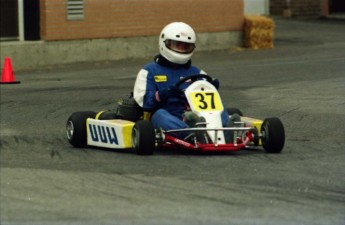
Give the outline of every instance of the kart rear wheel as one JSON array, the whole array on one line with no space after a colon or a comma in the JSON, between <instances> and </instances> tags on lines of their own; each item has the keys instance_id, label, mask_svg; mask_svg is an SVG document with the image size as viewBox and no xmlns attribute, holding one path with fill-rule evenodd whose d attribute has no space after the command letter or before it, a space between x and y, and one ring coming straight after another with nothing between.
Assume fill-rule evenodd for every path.
<instances>
[{"instance_id":1,"label":"kart rear wheel","mask_svg":"<svg viewBox=\"0 0 345 225\"><path fill-rule=\"evenodd\" d=\"M152 155L155 147L155 133L154 128L151 122L146 120L140 120L135 123L135 124L132 131L132 141L135 152L139 155Z\"/></svg>"},{"instance_id":2,"label":"kart rear wheel","mask_svg":"<svg viewBox=\"0 0 345 225\"><path fill-rule=\"evenodd\" d=\"M238 114L239 116L243 116L243 114L238 108L234 108L230 107L232 108L227 108L227 110L229 115Z\"/></svg>"},{"instance_id":3,"label":"kart rear wheel","mask_svg":"<svg viewBox=\"0 0 345 225\"><path fill-rule=\"evenodd\" d=\"M78 148L82 148L87 146L87 133L86 122L87 118L95 118L96 114L95 112L89 111L86 111L82 112L76 112L74 113L68 118L66 126L67 140L68 138L69 143Z\"/></svg>"},{"instance_id":4,"label":"kart rear wheel","mask_svg":"<svg viewBox=\"0 0 345 225\"><path fill-rule=\"evenodd\" d=\"M280 153L282 150L284 146L285 140L285 133L283 125L279 118L274 117L272 118L266 118L263 122L261 129L261 133L262 137L261 138L263 147L267 153Z\"/></svg>"}]
</instances>

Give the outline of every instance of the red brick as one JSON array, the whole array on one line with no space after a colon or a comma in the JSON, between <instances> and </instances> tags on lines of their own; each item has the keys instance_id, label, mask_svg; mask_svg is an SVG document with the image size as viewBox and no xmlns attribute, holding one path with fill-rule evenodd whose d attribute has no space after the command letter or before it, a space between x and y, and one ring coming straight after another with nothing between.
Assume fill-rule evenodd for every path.
<instances>
[{"instance_id":1,"label":"red brick","mask_svg":"<svg viewBox=\"0 0 345 225\"><path fill-rule=\"evenodd\" d=\"M198 32L239 31L242 29L243 19L243 0L152 0L148 1L138 0L84 0L84 20L80 21L71 21L67 20L66 11L66 1L40 0L41 4L41 35L44 40L62 40L75 39L102 38L144 36L157 35L165 24L175 21L183 21L188 23Z\"/></svg>"}]
</instances>

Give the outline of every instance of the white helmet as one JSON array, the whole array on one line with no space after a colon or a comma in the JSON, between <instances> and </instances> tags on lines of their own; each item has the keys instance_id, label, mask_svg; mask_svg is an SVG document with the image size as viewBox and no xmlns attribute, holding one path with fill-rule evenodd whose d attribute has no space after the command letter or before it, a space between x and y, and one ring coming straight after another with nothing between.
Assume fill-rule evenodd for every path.
<instances>
[{"instance_id":1,"label":"white helmet","mask_svg":"<svg viewBox=\"0 0 345 225\"><path fill-rule=\"evenodd\" d=\"M173 22L164 27L160 35L159 40L159 44L160 54L165 58L171 62L178 64L185 64L191 59L193 52L195 48L196 36L194 31L188 24L181 22Z\"/></svg>"}]
</instances>

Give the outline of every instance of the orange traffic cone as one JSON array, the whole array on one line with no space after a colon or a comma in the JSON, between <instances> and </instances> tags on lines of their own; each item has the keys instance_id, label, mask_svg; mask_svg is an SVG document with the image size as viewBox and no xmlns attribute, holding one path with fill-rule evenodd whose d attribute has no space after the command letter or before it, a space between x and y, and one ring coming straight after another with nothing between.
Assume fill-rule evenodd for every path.
<instances>
[{"instance_id":1,"label":"orange traffic cone","mask_svg":"<svg viewBox=\"0 0 345 225\"><path fill-rule=\"evenodd\" d=\"M5 58L4 67L2 73L2 78L0 84L17 84L21 82L19 81L15 81L15 79L12 67L11 61L12 60L8 57Z\"/></svg>"}]
</instances>

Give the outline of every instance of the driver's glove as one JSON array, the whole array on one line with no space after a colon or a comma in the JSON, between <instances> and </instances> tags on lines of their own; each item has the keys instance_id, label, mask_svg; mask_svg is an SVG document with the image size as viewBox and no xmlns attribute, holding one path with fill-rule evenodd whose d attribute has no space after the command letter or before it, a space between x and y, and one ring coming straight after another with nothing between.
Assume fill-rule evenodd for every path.
<instances>
[{"instance_id":1,"label":"driver's glove","mask_svg":"<svg viewBox=\"0 0 345 225\"><path fill-rule=\"evenodd\" d=\"M184 94L182 90L174 85L169 86L160 90L156 93L156 100L159 102L163 101L163 102L167 100L168 98L175 97L181 98L183 95Z\"/></svg>"},{"instance_id":2,"label":"driver's glove","mask_svg":"<svg viewBox=\"0 0 345 225\"><path fill-rule=\"evenodd\" d=\"M212 80L211 84L217 89L219 89L220 83L218 79L216 78Z\"/></svg>"}]
</instances>

